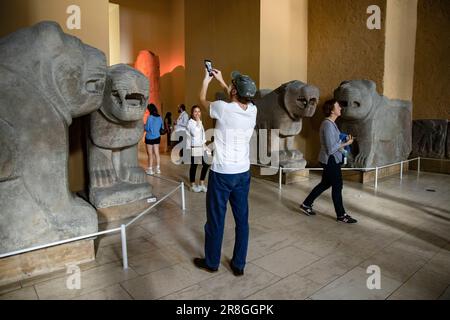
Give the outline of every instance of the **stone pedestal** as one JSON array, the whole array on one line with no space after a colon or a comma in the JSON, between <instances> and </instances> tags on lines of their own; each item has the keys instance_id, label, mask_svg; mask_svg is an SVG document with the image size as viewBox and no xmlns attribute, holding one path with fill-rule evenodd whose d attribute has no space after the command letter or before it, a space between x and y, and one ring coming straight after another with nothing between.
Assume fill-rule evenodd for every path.
<instances>
[{"instance_id":1,"label":"stone pedestal","mask_svg":"<svg viewBox=\"0 0 450 320\"><path fill-rule=\"evenodd\" d=\"M291 184L301 182L307 180L309 177L309 170L284 170L282 173L282 184ZM279 183L279 172L273 175L262 175L260 171L261 167L257 166L251 166L251 173L253 177L260 178Z\"/></svg>"},{"instance_id":2,"label":"stone pedestal","mask_svg":"<svg viewBox=\"0 0 450 320\"><path fill-rule=\"evenodd\" d=\"M6 258L0 259L0 286L37 276L61 270L66 269L68 265L77 265L95 260L94 239L89 239L35 251L30 252Z\"/></svg>"},{"instance_id":3,"label":"stone pedestal","mask_svg":"<svg viewBox=\"0 0 450 320\"><path fill-rule=\"evenodd\" d=\"M434 160L426 159L422 159L421 157L420 164L420 171L423 172L429 172L446 174L450 174L450 161L445 159L432 159ZM410 163L410 170L417 170L417 161L414 161Z\"/></svg>"},{"instance_id":4,"label":"stone pedestal","mask_svg":"<svg viewBox=\"0 0 450 320\"><path fill-rule=\"evenodd\" d=\"M364 184L369 183L373 183L375 180L376 170L363 171L343 170L342 173L343 179L347 181L352 181L362 183ZM383 178L397 175L398 176L400 175L400 171L401 165L400 164L384 168L378 170L378 178L379 180ZM404 163L403 168L403 172L409 171L409 163Z\"/></svg>"},{"instance_id":5,"label":"stone pedestal","mask_svg":"<svg viewBox=\"0 0 450 320\"><path fill-rule=\"evenodd\" d=\"M99 224L115 221L117 221L137 216L139 214L152 205L152 203L148 203L146 198L145 200L136 201L132 203L124 205L108 207L109 208L101 208L97 209Z\"/></svg>"}]
</instances>

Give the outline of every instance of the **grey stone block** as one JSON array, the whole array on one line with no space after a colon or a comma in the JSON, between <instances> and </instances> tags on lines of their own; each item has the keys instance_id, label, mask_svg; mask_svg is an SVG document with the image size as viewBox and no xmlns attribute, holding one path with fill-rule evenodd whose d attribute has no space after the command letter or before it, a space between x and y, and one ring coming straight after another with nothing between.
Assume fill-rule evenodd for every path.
<instances>
[{"instance_id":1,"label":"grey stone block","mask_svg":"<svg viewBox=\"0 0 450 320\"><path fill-rule=\"evenodd\" d=\"M102 103L106 77L106 59L104 54L98 50L82 43L79 39L64 33L57 23L51 22L42 22L32 27L21 29L0 40L0 216L0 253L31 247L45 243L96 232L98 227L96 211L91 205L69 192L68 177L68 130L73 118L88 114L98 109Z\"/></svg>"},{"instance_id":2,"label":"grey stone block","mask_svg":"<svg viewBox=\"0 0 450 320\"><path fill-rule=\"evenodd\" d=\"M424 157L442 159L446 157L446 149L448 141L448 120L443 120L422 119L413 121L412 140L413 141L412 148L412 157Z\"/></svg>"},{"instance_id":3,"label":"grey stone block","mask_svg":"<svg viewBox=\"0 0 450 320\"><path fill-rule=\"evenodd\" d=\"M447 122L447 131L446 140L447 138L446 143L446 158L449 159L450 159L450 123L448 120Z\"/></svg>"}]
</instances>

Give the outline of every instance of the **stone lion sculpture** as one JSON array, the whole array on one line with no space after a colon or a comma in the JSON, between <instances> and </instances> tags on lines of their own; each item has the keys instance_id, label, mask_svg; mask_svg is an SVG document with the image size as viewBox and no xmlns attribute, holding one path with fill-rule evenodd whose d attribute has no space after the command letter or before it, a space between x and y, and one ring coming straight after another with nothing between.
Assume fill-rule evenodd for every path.
<instances>
[{"instance_id":1,"label":"stone lion sculpture","mask_svg":"<svg viewBox=\"0 0 450 320\"><path fill-rule=\"evenodd\" d=\"M371 168L401 161L407 159L411 151L412 119L412 106L411 102L400 100L393 100L378 94L376 90L376 84L369 80L353 80L342 82L334 92L335 99L339 101L342 108L341 119L337 121L341 131L355 136L355 143L351 146L352 151L348 159L348 166L358 168Z\"/></svg>"},{"instance_id":2,"label":"stone lion sculpture","mask_svg":"<svg viewBox=\"0 0 450 320\"><path fill-rule=\"evenodd\" d=\"M281 166L289 168L303 168L307 165L302 153L294 147L294 138L302 131L302 119L306 117L313 117L319 100L320 93L318 88L314 86L306 84L300 81L295 80L284 84L272 91L268 90L262 90L258 92L255 98L255 103L258 109L256 130L265 129L270 130L279 129L279 161Z\"/></svg>"},{"instance_id":3,"label":"stone lion sculpture","mask_svg":"<svg viewBox=\"0 0 450 320\"><path fill-rule=\"evenodd\" d=\"M146 175L143 169L138 165L138 143L143 135L144 129L142 118L146 109L149 93L149 80L138 71L124 64L118 64L108 69L104 100L100 109L90 115L90 132L88 140L88 159L90 180L89 197L91 203L98 208L102 208L129 203L138 200L151 197L151 187L146 180Z\"/></svg>"},{"instance_id":4,"label":"stone lion sculpture","mask_svg":"<svg viewBox=\"0 0 450 320\"><path fill-rule=\"evenodd\" d=\"M57 23L43 22L31 27L22 29L0 40L0 153L0 253L26 248L49 242L96 232L98 227L96 211L91 205L69 192L68 177L68 130L73 118L89 114L100 107L103 99L106 75L106 58L102 52L84 44L78 39L64 33Z\"/></svg>"}]
</instances>

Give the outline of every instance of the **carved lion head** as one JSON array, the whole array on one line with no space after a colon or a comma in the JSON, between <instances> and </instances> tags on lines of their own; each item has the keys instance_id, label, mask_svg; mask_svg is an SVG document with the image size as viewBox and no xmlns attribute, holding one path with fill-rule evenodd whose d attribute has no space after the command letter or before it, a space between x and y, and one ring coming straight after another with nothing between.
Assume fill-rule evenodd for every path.
<instances>
[{"instance_id":1,"label":"carved lion head","mask_svg":"<svg viewBox=\"0 0 450 320\"><path fill-rule=\"evenodd\" d=\"M149 96L149 81L142 73L127 65L123 64L111 66L108 71L107 88L105 92L105 101L101 109L101 110L107 117L122 121L136 121L142 119L146 109Z\"/></svg>"},{"instance_id":2,"label":"carved lion head","mask_svg":"<svg viewBox=\"0 0 450 320\"><path fill-rule=\"evenodd\" d=\"M285 109L287 113L292 120L297 121L304 117L312 117L314 114L319 101L319 97L320 93L318 88L314 86L306 84L298 80L294 80L283 85L277 89L280 99L280 103Z\"/></svg>"},{"instance_id":3,"label":"carved lion head","mask_svg":"<svg viewBox=\"0 0 450 320\"><path fill-rule=\"evenodd\" d=\"M377 102L376 99L378 95L376 91L376 83L370 80L352 80L342 82L338 88L334 92L334 97L340 104L342 108L342 118L349 120L363 119L367 117L374 108Z\"/></svg>"}]
</instances>

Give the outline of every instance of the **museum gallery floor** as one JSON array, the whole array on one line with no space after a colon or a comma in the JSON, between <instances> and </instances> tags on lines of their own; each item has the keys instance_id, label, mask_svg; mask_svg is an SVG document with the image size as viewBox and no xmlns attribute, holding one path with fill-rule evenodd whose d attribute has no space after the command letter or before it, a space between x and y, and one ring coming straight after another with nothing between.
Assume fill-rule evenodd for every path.
<instances>
[{"instance_id":1,"label":"museum gallery floor","mask_svg":"<svg viewBox=\"0 0 450 320\"><path fill-rule=\"evenodd\" d=\"M120 234L97 239L98 247L96 261L81 266L81 290L68 290L66 284L68 274L64 271L0 287L0 299L450 299L450 176L432 173L421 173L418 178L416 171L409 171L401 183L397 176L380 180L376 194L372 186L346 181L343 193L347 210L359 220L357 225L336 224L330 193L324 194L316 203L317 217L306 217L297 210L298 204L318 181L319 176L311 174L310 179L301 183L285 186L280 193L277 184L266 180L253 179L250 195L250 243L245 277L235 278L230 271L227 262L231 257L234 240L234 223L230 211L227 217L221 269L213 275L195 268L191 261L193 257L202 255L205 214L205 194L186 193L186 213L181 212L179 193L164 203L128 231L129 270L123 271L121 261ZM172 165L168 155L162 155L162 175L175 180L188 180L188 167ZM156 196L161 197L177 185L154 177L148 177ZM368 266L379 266L381 273L381 289L367 289ZM146 156L142 149L139 155L141 165L145 164ZM101 228L117 227L118 222Z\"/></svg>"}]
</instances>

